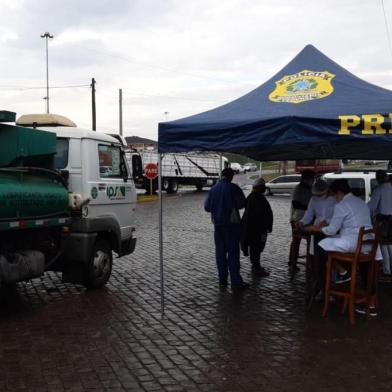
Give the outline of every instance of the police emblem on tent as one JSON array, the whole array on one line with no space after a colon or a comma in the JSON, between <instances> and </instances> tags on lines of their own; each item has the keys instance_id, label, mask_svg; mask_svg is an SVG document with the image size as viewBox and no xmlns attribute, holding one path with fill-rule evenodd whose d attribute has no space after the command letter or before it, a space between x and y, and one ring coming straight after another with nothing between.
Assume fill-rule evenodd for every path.
<instances>
[{"instance_id":1,"label":"police emblem on tent","mask_svg":"<svg viewBox=\"0 0 392 392\"><path fill-rule=\"evenodd\" d=\"M331 94L334 90L332 84L332 80L335 76L335 75L326 71L321 72L317 71L304 70L302 71L291 75L287 75L275 82L276 86L274 90L269 95L269 101L291 103L296 104L312 100L324 98Z\"/></svg>"}]
</instances>

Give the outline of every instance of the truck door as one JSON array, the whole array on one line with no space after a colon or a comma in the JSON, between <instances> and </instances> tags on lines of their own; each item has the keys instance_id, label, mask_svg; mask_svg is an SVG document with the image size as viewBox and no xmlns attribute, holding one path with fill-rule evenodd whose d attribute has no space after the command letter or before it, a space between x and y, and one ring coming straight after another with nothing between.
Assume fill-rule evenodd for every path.
<instances>
[{"instance_id":1,"label":"truck door","mask_svg":"<svg viewBox=\"0 0 392 392\"><path fill-rule=\"evenodd\" d=\"M91 151L91 158L89 161L88 185L90 194L89 213L89 217L94 217L111 216L119 223L121 230L121 235L122 239L129 238L131 234L133 215L136 203L136 194L134 184L129 174L124 153L119 145L98 141L86 140L95 145L95 152Z\"/></svg>"}]
</instances>

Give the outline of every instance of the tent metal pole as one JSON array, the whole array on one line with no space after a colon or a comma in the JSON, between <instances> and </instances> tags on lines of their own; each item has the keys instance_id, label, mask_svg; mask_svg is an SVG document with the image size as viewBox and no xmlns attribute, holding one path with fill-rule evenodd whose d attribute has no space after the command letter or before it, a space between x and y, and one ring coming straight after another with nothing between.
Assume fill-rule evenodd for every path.
<instances>
[{"instance_id":1,"label":"tent metal pole","mask_svg":"<svg viewBox=\"0 0 392 392\"><path fill-rule=\"evenodd\" d=\"M159 206L159 249L160 271L160 289L161 299L160 297L161 303L161 317L164 317L165 308L164 297L164 283L163 248L163 213L162 190L162 155L160 152L158 155L158 184Z\"/></svg>"},{"instance_id":2,"label":"tent metal pole","mask_svg":"<svg viewBox=\"0 0 392 392\"><path fill-rule=\"evenodd\" d=\"M220 160L219 165L219 176L221 179L221 175L223 168L223 153L219 153Z\"/></svg>"}]
</instances>

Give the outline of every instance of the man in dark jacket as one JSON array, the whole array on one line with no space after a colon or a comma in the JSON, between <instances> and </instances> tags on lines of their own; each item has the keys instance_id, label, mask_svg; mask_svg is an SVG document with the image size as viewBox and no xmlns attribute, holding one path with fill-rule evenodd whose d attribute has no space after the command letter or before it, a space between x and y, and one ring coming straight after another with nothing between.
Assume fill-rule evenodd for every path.
<instances>
[{"instance_id":1,"label":"man in dark jacket","mask_svg":"<svg viewBox=\"0 0 392 392\"><path fill-rule=\"evenodd\" d=\"M309 202L312 197L312 187L316 173L310 170L304 170L301 175L301 181L294 189L292 197L291 214L290 221L292 229L292 241L290 246L289 263L288 263L292 272L294 272L298 269L297 264L301 240L302 236L296 233L296 230L298 223L303 217L307 209Z\"/></svg>"},{"instance_id":2,"label":"man in dark jacket","mask_svg":"<svg viewBox=\"0 0 392 392\"><path fill-rule=\"evenodd\" d=\"M252 191L248 197L247 196L245 211L243 218L244 232L243 251L246 256L249 248L249 254L252 265L252 271L255 275L263 277L269 276L269 273L260 264L260 257L266 243L267 238L267 234L272 232L273 220L273 213L269 203L264 195L266 189L264 178L259 178L254 182Z\"/></svg>"},{"instance_id":3,"label":"man in dark jacket","mask_svg":"<svg viewBox=\"0 0 392 392\"><path fill-rule=\"evenodd\" d=\"M222 171L222 179L211 189L205 202L205 210L211 213L212 221L215 228L214 235L216 250L216 260L218 271L220 287L222 288L227 286L228 272L230 272L231 287L235 291L239 291L245 289L248 285L243 282L240 273L240 251L239 244L241 236L241 222L239 210L245 207L245 197L243 192L239 186L231 182L234 175L234 170L227 168Z\"/></svg>"}]
</instances>

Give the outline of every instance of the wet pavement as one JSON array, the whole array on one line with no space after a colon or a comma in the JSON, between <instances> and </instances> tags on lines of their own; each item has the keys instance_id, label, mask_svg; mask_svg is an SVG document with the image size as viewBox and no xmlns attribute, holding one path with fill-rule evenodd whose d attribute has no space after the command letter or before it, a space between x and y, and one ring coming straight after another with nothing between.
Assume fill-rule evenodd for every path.
<instances>
[{"instance_id":1,"label":"wet pavement","mask_svg":"<svg viewBox=\"0 0 392 392\"><path fill-rule=\"evenodd\" d=\"M263 257L264 266L272 272L269 278L256 279L252 277L248 259L242 258L243 279L251 283L250 289L241 295L233 295L229 289L221 292L218 287L214 257L213 232L209 217L202 209L207 192L186 191L164 199L164 246L166 293L165 317L161 319L160 308L157 201L139 204L137 219L138 242L135 254L115 261L113 275L105 290L85 292L84 287L61 283L60 277L53 273L29 283L19 285L17 293L9 293L0 311L0 391L247 391L391 391L392 369L389 365L392 352L392 326L391 285L381 284L380 316L368 322L358 316L356 326L350 326L347 316L341 316L333 304L328 319L321 319L321 306L317 304L307 313L304 301L304 275L303 270L291 281L286 267L290 234L288 222L289 197L269 197L275 216L274 232L269 238Z\"/></svg>"}]
</instances>

